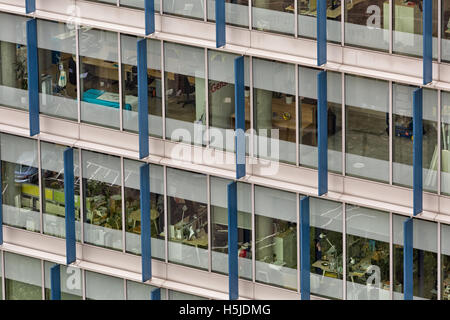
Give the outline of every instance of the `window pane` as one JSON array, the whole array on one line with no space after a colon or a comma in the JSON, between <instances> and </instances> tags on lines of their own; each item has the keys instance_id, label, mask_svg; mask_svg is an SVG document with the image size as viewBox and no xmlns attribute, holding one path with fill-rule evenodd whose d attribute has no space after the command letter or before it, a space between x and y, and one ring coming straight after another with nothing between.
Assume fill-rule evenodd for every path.
<instances>
[{"instance_id":1,"label":"window pane","mask_svg":"<svg viewBox=\"0 0 450 320\"><path fill-rule=\"evenodd\" d=\"M38 20L37 25L38 42L39 70L40 113L74 120L78 120L77 87L76 70L75 25L71 25L64 23L60 23L43 20Z\"/></svg>"},{"instance_id":2,"label":"window pane","mask_svg":"<svg viewBox=\"0 0 450 320\"><path fill-rule=\"evenodd\" d=\"M203 20L204 14L204 0L163 0L163 12L175 15L189 17L201 20Z\"/></svg>"},{"instance_id":3,"label":"window pane","mask_svg":"<svg viewBox=\"0 0 450 320\"><path fill-rule=\"evenodd\" d=\"M227 185L232 181L215 177L211 177L211 201L212 245L212 270L224 274L228 274L228 214L227 191ZM238 205L238 253L239 277L252 280L252 264L251 255L252 251L251 244L252 225L251 218L251 185L243 183L237 183Z\"/></svg>"},{"instance_id":4,"label":"window pane","mask_svg":"<svg viewBox=\"0 0 450 320\"><path fill-rule=\"evenodd\" d=\"M295 65L253 58L254 104L254 110L255 126L256 132L254 146L256 155L263 158L295 164L296 162L296 126L295 93Z\"/></svg>"},{"instance_id":5,"label":"window pane","mask_svg":"<svg viewBox=\"0 0 450 320\"><path fill-rule=\"evenodd\" d=\"M231 25L243 27L248 27L249 23L249 15L248 0L225 0L225 7L226 23ZM208 12L208 21L215 21L215 0L208 0L207 6Z\"/></svg>"},{"instance_id":6,"label":"window pane","mask_svg":"<svg viewBox=\"0 0 450 320\"><path fill-rule=\"evenodd\" d=\"M441 193L446 195L450 195L450 92L442 92L442 101L441 122L442 126L441 131L441 146L442 150L441 157Z\"/></svg>"},{"instance_id":7,"label":"window pane","mask_svg":"<svg viewBox=\"0 0 450 320\"><path fill-rule=\"evenodd\" d=\"M126 159L124 160L125 180L125 194L126 226L126 251L141 255L141 221L140 198L140 167L145 163ZM155 165L150 165L150 201L151 207L150 211L151 221L151 248L152 256L159 259L165 259L165 245L164 236L165 232L164 223L164 192L163 167Z\"/></svg>"},{"instance_id":8,"label":"window pane","mask_svg":"<svg viewBox=\"0 0 450 320\"><path fill-rule=\"evenodd\" d=\"M3 13L0 13L0 73L0 104L5 106L28 110L28 81L27 58L26 35L26 22L27 18Z\"/></svg>"},{"instance_id":9,"label":"window pane","mask_svg":"<svg viewBox=\"0 0 450 320\"><path fill-rule=\"evenodd\" d=\"M317 0L298 0L298 35L302 37L315 38L317 37ZM334 42L341 42L341 0L333 0L331 1L327 1L327 41Z\"/></svg>"},{"instance_id":10,"label":"window pane","mask_svg":"<svg viewBox=\"0 0 450 320\"><path fill-rule=\"evenodd\" d=\"M365 0L361 1L345 1L345 43L348 44L363 47L378 49L385 51L389 51L389 26L390 22L389 1L381 0Z\"/></svg>"},{"instance_id":11,"label":"window pane","mask_svg":"<svg viewBox=\"0 0 450 320\"><path fill-rule=\"evenodd\" d=\"M85 271L86 295L86 300L124 300L124 284L123 279L88 271Z\"/></svg>"},{"instance_id":12,"label":"window pane","mask_svg":"<svg viewBox=\"0 0 450 320\"><path fill-rule=\"evenodd\" d=\"M179 292L172 290L170 290L168 291L169 295L169 300L209 300L207 299L202 297L189 294L181 292Z\"/></svg>"},{"instance_id":13,"label":"window pane","mask_svg":"<svg viewBox=\"0 0 450 320\"><path fill-rule=\"evenodd\" d=\"M414 219L413 230L413 298L417 300L430 299L437 299L437 224L432 222L416 219ZM403 222L409 218L403 216L393 215L393 241L394 297L395 300L402 300L404 291L403 284L403 226Z\"/></svg>"},{"instance_id":14,"label":"window pane","mask_svg":"<svg viewBox=\"0 0 450 320\"><path fill-rule=\"evenodd\" d=\"M206 175L169 168L167 168L168 217L169 231L169 261L185 265L192 266L203 269L208 269L208 239L207 194Z\"/></svg>"},{"instance_id":15,"label":"window pane","mask_svg":"<svg viewBox=\"0 0 450 320\"><path fill-rule=\"evenodd\" d=\"M393 83L393 180L394 184L410 187L413 185L413 120L412 116L413 108L413 91L418 87L402 85ZM438 98L436 90L423 89L423 188L428 191L437 192L437 163L438 159L437 138L437 114Z\"/></svg>"},{"instance_id":16,"label":"window pane","mask_svg":"<svg viewBox=\"0 0 450 320\"><path fill-rule=\"evenodd\" d=\"M342 299L343 285L343 280L342 220L342 204L340 203L321 199L310 198L310 238L311 270L311 293L325 297Z\"/></svg>"},{"instance_id":17,"label":"window pane","mask_svg":"<svg viewBox=\"0 0 450 320\"><path fill-rule=\"evenodd\" d=\"M80 57L81 61L80 70L81 100L81 121L114 128L119 128L120 117L119 110L119 85L118 44L117 33L107 31L92 29L88 27L81 27L79 34ZM127 108L125 104L123 109Z\"/></svg>"},{"instance_id":18,"label":"window pane","mask_svg":"<svg viewBox=\"0 0 450 320\"><path fill-rule=\"evenodd\" d=\"M393 12L394 12L393 21L393 52L422 57L423 53L423 0L410 1L406 2L398 0L393 1L394 5ZM432 33L433 37L432 41L433 53L433 58L437 58L437 51L438 0L433 0L432 3L433 8L432 19L433 20Z\"/></svg>"},{"instance_id":19,"label":"window pane","mask_svg":"<svg viewBox=\"0 0 450 320\"><path fill-rule=\"evenodd\" d=\"M0 134L1 144L2 175L3 193L3 223L9 225L32 231L39 232L41 228L40 223L39 184L37 156L37 145L36 140L5 134Z\"/></svg>"},{"instance_id":20,"label":"window pane","mask_svg":"<svg viewBox=\"0 0 450 320\"><path fill-rule=\"evenodd\" d=\"M441 36L442 40L441 45L441 59L444 61L450 61L450 0L442 0L442 6L441 10L442 12L441 23L442 27Z\"/></svg>"},{"instance_id":21,"label":"window pane","mask_svg":"<svg viewBox=\"0 0 450 320\"><path fill-rule=\"evenodd\" d=\"M320 70L304 67L299 67L299 89L300 135L299 139L300 143L299 155L300 159L300 164L306 166L314 168L318 168L317 127L318 129L317 112L317 75ZM328 166L330 171L338 172L342 172L342 111L341 107L342 85L341 74L331 72L327 72L327 88L328 110Z\"/></svg>"},{"instance_id":22,"label":"window pane","mask_svg":"<svg viewBox=\"0 0 450 320\"><path fill-rule=\"evenodd\" d=\"M390 259L389 246L390 239L389 232L389 214L384 212L352 205L346 205L347 251L347 300L390 300L389 281L389 263Z\"/></svg>"},{"instance_id":23,"label":"window pane","mask_svg":"<svg viewBox=\"0 0 450 320\"><path fill-rule=\"evenodd\" d=\"M121 35L121 49L123 88L124 96L123 107L123 125L125 130L135 132L139 132L138 123L138 90L137 57L137 44L138 38L131 36ZM160 41L147 39L147 54L148 106L148 120L149 134L158 137L162 137L162 97L161 74L161 45Z\"/></svg>"},{"instance_id":24,"label":"window pane","mask_svg":"<svg viewBox=\"0 0 450 320\"><path fill-rule=\"evenodd\" d=\"M45 196L43 200L43 215L44 233L55 236L65 238L65 205L64 182L64 166L63 153L68 147L50 143L41 142L41 159L42 181L42 191ZM79 155L78 150L74 150L74 174L75 204L75 214L76 238L79 242L81 238L80 213L80 187L79 164Z\"/></svg>"},{"instance_id":25,"label":"window pane","mask_svg":"<svg viewBox=\"0 0 450 320\"><path fill-rule=\"evenodd\" d=\"M150 300L151 296L151 293L156 287L149 285L132 281L127 280L127 300ZM167 289L165 289L161 288L161 300L166 300L166 293Z\"/></svg>"},{"instance_id":26,"label":"window pane","mask_svg":"<svg viewBox=\"0 0 450 320\"><path fill-rule=\"evenodd\" d=\"M145 8L144 1L142 0L120 0L120 6L126 7L143 9ZM159 0L155 0L154 3L154 8L156 13L158 13L160 10L160 4Z\"/></svg>"},{"instance_id":27,"label":"window pane","mask_svg":"<svg viewBox=\"0 0 450 320\"><path fill-rule=\"evenodd\" d=\"M61 300L82 300L82 275L81 277L82 270L78 268L62 265L60 265L60 272L61 294ZM45 261L44 264L44 269L45 273L44 277L45 281L45 300L51 300L51 282L50 269L56 264L51 262Z\"/></svg>"},{"instance_id":28,"label":"window pane","mask_svg":"<svg viewBox=\"0 0 450 320\"><path fill-rule=\"evenodd\" d=\"M253 29L264 31L270 31L285 34L294 34L295 27L294 14L295 10L294 5L294 0L279 1L269 0L253 0L252 4L253 24Z\"/></svg>"},{"instance_id":29,"label":"window pane","mask_svg":"<svg viewBox=\"0 0 450 320\"><path fill-rule=\"evenodd\" d=\"M385 81L346 75L345 79L346 97L346 170L348 175L367 178L384 182L389 182L389 116L388 112L389 108L389 83Z\"/></svg>"},{"instance_id":30,"label":"window pane","mask_svg":"<svg viewBox=\"0 0 450 320\"><path fill-rule=\"evenodd\" d=\"M120 158L104 154L87 151L82 150L83 169L84 211L84 238L85 242L99 246L121 250L122 248L122 207L121 184L121 173Z\"/></svg>"},{"instance_id":31,"label":"window pane","mask_svg":"<svg viewBox=\"0 0 450 320\"><path fill-rule=\"evenodd\" d=\"M6 300L42 300L41 266L40 260L28 257L7 252L4 252L5 258L5 294Z\"/></svg>"},{"instance_id":32,"label":"window pane","mask_svg":"<svg viewBox=\"0 0 450 320\"><path fill-rule=\"evenodd\" d=\"M440 238L441 244L441 277L442 281L441 286L441 300L450 300L450 226L442 224L441 227L441 240Z\"/></svg>"},{"instance_id":33,"label":"window pane","mask_svg":"<svg viewBox=\"0 0 450 320\"><path fill-rule=\"evenodd\" d=\"M256 224L255 228L256 262L256 281L283 287L294 290L297 288L297 215L296 194L257 186L255 188L255 216Z\"/></svg>"},{"instance_id":34,"label":"window pane","mask_svg":"<svg viewBox=\"0 0 450 320\"><path fill-rule=\"evenodd\" d=\"M166 119L166 134L169 139L202 145L204 128L206 121L205 82L205 60L204 49L171 43L164 43L165 63Z\"/></svg>"}]
</instances>

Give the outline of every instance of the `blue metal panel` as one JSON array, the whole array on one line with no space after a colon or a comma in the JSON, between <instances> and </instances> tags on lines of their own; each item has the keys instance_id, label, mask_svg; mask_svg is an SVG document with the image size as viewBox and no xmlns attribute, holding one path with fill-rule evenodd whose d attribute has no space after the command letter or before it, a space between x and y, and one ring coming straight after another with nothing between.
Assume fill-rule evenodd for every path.
<instances>
[{"instance_id":1,"label":"blue metal panel","mask_svg":"<svg viewBox=\"0 0 450 320\"><path fill-rule=\"evenodd\" d=\"M29 115L30 137L40 133L39 120L39 91L38 72L38 62L37 39L37 19L32 19L27 21L26 27L27 31L27 53L28 83L29 105Z\"/></svg>"},{"instance_id":2,"label":"blue metal panel","mask_svg":"<svg viewBox=\"0 0 450 320\"><path fill-rule=\"evenodd\" d=\"M225 0L216 0L215 3L216 28L216 47L219 48L226 45L226 31L225 10Z\"/></svg>"},{"instance_id":3,"label":"blue metal panel","mask_svg":"<svg viewBox=\"0 0 450 320\"><path fill-rule=\"evenodd\" d=\"M403 229L404 235L404 278L404 300L413 300L413 227L414 219L410 218L404 222L403 226L404 230Z\"/></svg>"},{"instance_id":4,"label":"blue metal panel","mask_svg":"<svg viewBox=\"0 0 450 320\"><path fill-rule=\"evenodd\" d=\"M246 175L246 155L245 132L245 97L244 95L245 87L244 58L245 57L242 56L235 59L234 72L235 70L235 126L236 134L235 138L236 158L236 179L240 179Z\"/></svg>"},{"instance_id":5,"label":"blue metal panel","mask_svg":"<svg viewBox=\"0 0 450 320\"><path fill-rule=\"evenodd\" d=\"M323 64L327 63L327 1L323 0L319 0L317 3L317 65L319 66Z\"/></svg>"},{"instance_id":6,"label":"blue metal panel","mask_svg":"<svg viewBox=\"0 0 450 320\"><path fill-rule=\"evenodd\" d=\"M140 167L140 197L141 219L141 241L142 263L142 281L144 282L152 278L151 251L151 232L150 209L150 195L149 164L145 164Z\"/></svg>"},{"instance_id":7,"label":"blue metal panel","mask_svg":"<svg viewBox=\"0 0 450 320\"><path fill-rule=\"evenodd\" d=\"M238 274L238 241L237 218L237 182L233 182L227 185L228 214L228 254L229 276L229 300L237 300L239 297Z\"/></svg>"},{"instance_id":8,"label":"blue metal panel","mask_svg":"<svg viewBox=\"0 0 450 320\"><path fill-rule=\"evenodd\" d=\"M161 300L161 292L160 288L157 288L151 291L151 300Z\"/></svg>"},{"instance_id":9,"label":"blue metal panel","mask_svg":"<svg viewBox=\"0 0 450 320\"><path fill-rule=\"evenodd\" d=\"M4 244L3 243L3 212L2 197L2 193L0 196L0 245ZM1 190L3 190L2 177L2 171L1 160L0 163L0 186Z\"/></svg>"},{"instance_id":10,"label":"blue metal panel","mask_svg":"<svg viewBox=\"0 0 450 320\"><path fill-rule=\"evenodd\" d=\"M148 91L147 68L147 39L142 39L137 42L137 58L138 80L138 114L139 136L139 158L141 159L147 157L149 154L149 143L148 114Z\"/></svg>"},{"instance_id":11,"label":"blue metal panel","mask_svg":"<svg viewBox=\"0 0 450 320\"><path fill-rule=\"evenodd\" d=\"M317 76L317 85L318 109L317 108L318 115L318 195L320 196L328 192L328 127L327 94L327 71L320 71Z\"/></svg>"},{"instance_id":12,"label":"blue metal panel","mask_svg":"<svg viewBox=\"0 0 450 320\"><path fill-rule=\"evenodd\" d=\"M414 215L421 213L423 209L423 146L423 122L422 118L423 112L423 90L420 88L414 91L413 96L413 211Z\"/></svg>"},{"instance_id":13,"label":"blue metal panel","mask_svg":"<svg viewBox=\"0 0 450 320\"><path fill-rule=\"evenodd\" d=\"M154 0L145 0L145 35L149 35L155 32L155 15Z\"/></svg>"},{"instance_id":14,"label":"blue metal panel","mask_svg":"<svg viewBox=\"0 0 450 320\"><path fill-rule=\"evenodd\" d=\"M75 217L74 194L74 171L73 148L68 148L63 152L64 168L64 184L65 206L65 219L66 241L66 262L68 265L76 261L76 246L75 223Z\"/></svg>"},{"instance_id":15,"label":"blue metal panel","mask_svg":"<svg viewBox=\"0 0 450 320\"><path fill-rule=\"evenodd\" d=\"M35 0L26 0L25 3L26 8L26 12L27 14L35 12L36 8L35 4Z\"/></svg>"},{"instance_id":16,"label":"blue metal panel","mask_svg":"<svg viewBox=\"0 0 450 320\"><path fill-rule=\"evenodd\" d=\"M50 268L51 291L51 300L61 300L61 291L60 270L60 266L61 265L57 264Z\"/></svg>"},{"instance_id":17,"label":"blue metal panel","mask_svg":"<svg viewBox=\"0 0 450 320\"><path fill-rule=\"evenodd\" d=\"M432 80L432 10L433 12L432 5L432 0L423 0L423 84L429 84Z\"/></svg>"},{"instance_id":18,"label":"blue metal panel","mask_svg":"<svg viewBox=\"0 0 450 320\"><path fill-rule=\"evenodd\" d=\"M310 300L310 208L309 197L305 197L300 200L300 235L301 257L300 261L301 263L301 300Z\"/></svg>"}]
</instances>

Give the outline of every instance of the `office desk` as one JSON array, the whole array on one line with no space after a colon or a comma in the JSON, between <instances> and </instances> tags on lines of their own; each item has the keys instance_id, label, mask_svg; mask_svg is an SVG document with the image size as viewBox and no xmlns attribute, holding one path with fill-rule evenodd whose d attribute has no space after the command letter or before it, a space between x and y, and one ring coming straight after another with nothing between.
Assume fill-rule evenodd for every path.
<instances>
[{"instance_id":1,"label":"office desk","mask_svg":"<svg viewBox=\"0 0 450 320\"><path fill-rule=\"evenodd\" d=\"M99 77L115 81L119 81L119 63L115 62L107 61L89 57L81 57L81 63L89 66L94 70L90 72ZM124 67L123 72L132 72L132 66L124 64L123 67ZM88 70L84 70L85 73Z\"/></svg>"},{"instance_id":2,"label":"office desk","mask_svg":"<svg viewBox=\"0 0 450 320\"><path fill-rule=\"evenodd\" d=\"M338 278L340 273L336 270L336 268L331 269L331 263L328 261L318 260L312 264L312 267L316 268L320 268L323 272L322 275L325 276L327 272L328 273L335 274L336 276L336 278Z\"/></svg>"}]
</instances>

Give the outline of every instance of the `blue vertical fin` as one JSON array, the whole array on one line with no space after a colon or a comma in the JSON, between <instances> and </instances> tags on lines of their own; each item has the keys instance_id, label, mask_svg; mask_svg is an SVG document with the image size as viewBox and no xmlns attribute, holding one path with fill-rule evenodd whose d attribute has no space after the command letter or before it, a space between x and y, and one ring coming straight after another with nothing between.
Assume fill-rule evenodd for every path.
<instances>
[{"instance_id":1,"label":"blue vertical fin","mask_svg":"<svg viewBox=\"0 0 450 320\"><path fill-rule=\"evenodd\" d=\"M154 0L145 0L145 32L146 36L147 36L155 32L155 11Z\"/></svg>"},{"instance_id":2,"label":"blue vertical fin","mask_svg":"<svg viewBox=\"0 0 450 320\"><path fill-rule=\"evenodd\" d=\"M142 281L144 282L152 278L151 239L151 231L150 208L150 184L149 175L150 173L149 164L143 164L140 168L140 198L141 220L141 250L142 258Z\"/></svg>"},{"instance_id":3,"label":"blue vertical fin","mask_svg":"<svg viewBox=\"0 0 450 320\"><path fill-rule=\"evenodd\" d=\"M318 109L317 107L318 119L318 195L320 196L326 194L328 191L328 124L327 117L328 119L327 100L327 71L320 71L317 76L317 85Z\"/></svg>"},{"instance_id":4,"label":"blue vertical fin","mask_svg":"<svg viewBox=\"0 0 450 320\"><path fill-rule=\"evenodd\" d=\"M60 270L60 266L61 265L57 264L50 268L50 272L51 292L51 300L61 300L61 289Z\"/></svg>"},{"instance_id":5,"label":"blue vertical fin","mask_svg":"<svg viewBox=\"0 0 450 320\"><path fill-rule=\"evenodd\" d=\"M226 31L225 10L225 0L216 0L215 2L215 6L216 28L216 47L219 48L225 46L226 42Z\"/></svg>"},{"instance_id":6,"label":"blue vertical fin","mask_svg":"<svg viewBox=\"0 0 450 320\"><path fill-rule=\"evenodd\" d=\"M147 39L142 39L137 41L137 58L138 80L138 114L139 136L139 158L142 159L149 156L149 143L148 114L148 91L147 68Z\"/></svg>"},{"instance_id":7,"label":"blue vertical fin","mask_svg":"<svg viewBox=\"0 0 450 320\"><path fill-rule=\"evenodd\" d=\"M64 168L64 185L65 207L65 220L66 242L66 261L67 265L68 265L76 261L76 240L75 223L74 182L74 163L73 148L68 148L63 152Z\"/></svg>"},{"instance_id":8,"label":"blue vertical fin","mask_svg":"<svg viewBox=\"0 0 450 320\"><path fill-rule=\"evenodd\" d=\"M238 274L238 241L237 218L237 182L231 182L227 187L228 213L228 256L229 278L229 300L237 300L239 297Z\"/></svg>"},{"instance_id":9,"label":"blue vertical fin","mask_svg":"<svg viewBox=\"0 0 450 320\"><path fill-rule=\"evenodd\" d=\"M404 300L413 300L413 227L414 219L410 218L403 222L403 232L404 240L403 238L404 246L404 254L403 252L404 262L403 266L404 268L404 280L403 278L404 286Z\"/></svg>"},{"instance_id":10,"label":"blue vertical fin","mask_svg":"<svg viewBox=\"0 0 450 320\"><path fill-rule=\"evenodd\" d=\"M327 63L327 0L318 0L317 3L317 65L319 66Z\"/></svg>"},{"instance_id":11,"label":"blue vertical fin","mask_svg":"<svg viewBox=\"0 0 450 320\"><path fill-rule=\"evenodd\" d=\"M236 129L235 138L236 166L236 179L240 179L246 175L246 153L245 130L245 97L244 93L245 89L245 80L244 61L244 57L242 56L235 59L234 67L235 75L235 131Z\"/></svg>"},{"instance_id":12,"label":"blue vertical fin","mask_svg":"<svg viewBox=\"0 0 450 320\"><path fill-rule=\"evenodd\" d=\"M28 82L29 110L29 115L30 137L40 133L39 116L39 92L38 61L37 38L37 19L31 19L26 22L27 38L27 60Z\"/></svg>"},{"instance_id":13,"label":"blue vertical fin","mask_svg":"<svg viewBox=\"0 0 450 320\"><path fill-rule=\"evenodd\" d=\"M432 82L432 54L433 50L432 45L432 10L433 12L432 5L433 0L423 0L423 83L424 85Z\"/></svg>"},{"instance_id":14,"label":"blue vertical fin","mask_svg":"<svg viewBox=\"0 0 450 320\"><path fill-rule=\"evenodd\" d=\"M423 88L418 88L413 93L413 214L416 215L423 211Z\"/></svg>"},{"instance_id":15,"label":"blue vertical fin","mask_svg":"<svg viewBox=\"0 0 450 320\"><path fill-rule=\"evenodd\" d=\"M300 200L300 235L301 257L300 261L301 263L300 269L301 277L300 275L301 285L301 300L310 300L310 197L305 197Z\"/></svg>"}]
</instances>

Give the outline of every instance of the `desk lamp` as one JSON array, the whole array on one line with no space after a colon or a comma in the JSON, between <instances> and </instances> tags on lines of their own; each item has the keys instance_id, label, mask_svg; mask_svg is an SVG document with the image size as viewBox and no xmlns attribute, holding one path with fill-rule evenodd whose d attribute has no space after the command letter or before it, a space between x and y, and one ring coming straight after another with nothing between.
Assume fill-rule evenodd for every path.
<instances>
[{"instance_id":1,"label":"desk lamp","mask_svg":"<svg viewBox=\"0 0 450 320\"><path fill-rule=\"evenodd\" d=\"M327 255L331 254L335 254L336 253L336 249L334 245L331 243L326 234L322 233L319 236L320 239L325 239L328 243L330 245L330 249L327 251Z\"/></svg>"}]
</instances>

